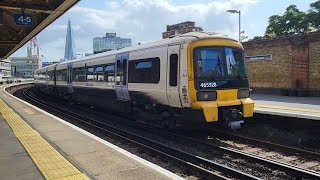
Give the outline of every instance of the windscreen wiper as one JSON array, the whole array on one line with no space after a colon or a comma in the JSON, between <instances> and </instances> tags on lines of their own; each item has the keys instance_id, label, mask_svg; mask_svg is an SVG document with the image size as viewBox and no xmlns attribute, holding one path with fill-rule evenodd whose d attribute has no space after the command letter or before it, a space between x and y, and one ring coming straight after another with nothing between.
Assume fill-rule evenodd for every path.
<instances>
[{"instance_id":1,"label":"windscreen wiper","mask_svg":"<svg viewBox=\"0 0 320 180\"><path fill-rule=\"evenodd\" d=\"M235 71L237 75L237 77L240 81L242 79L240 75L233 65L232 64L230 61L230 65L233 71Z\"/></svg>"}]
</instances>

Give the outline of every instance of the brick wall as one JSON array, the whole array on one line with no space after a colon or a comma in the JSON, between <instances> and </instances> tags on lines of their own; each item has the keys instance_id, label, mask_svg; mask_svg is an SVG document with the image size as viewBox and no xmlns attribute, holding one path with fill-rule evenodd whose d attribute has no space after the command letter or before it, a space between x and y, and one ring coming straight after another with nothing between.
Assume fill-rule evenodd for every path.
<instances>
[{"instance_id":1,"label":"brick wall","mask_svg":"<svg viewBox=\"0 0 320 180\"><path fill-rule=\"evenodd\" d=\"M312 89L320 89L320 41L316 42L310 42L309 47L309 88Z\"/></svg>"},{"instance_id":2,"label":"brick wall","mask_svg":"<svg viewBox=\"0 0 320 180\"><path fill-rule=\"evenodd\" d=\"M304 45L291 45L292 51L292 88L295 89L308 89L309 87L309 47L310 46L302 44Z\"/></svg>"},{"instance_id":3,"label":"brick wall","mask_svg":"<svg viewBox=\"0 0 320 180\"><path fill-rule=\"evenodd\" d=\"M263 47L249 48L245 48L245 54L248 56L253 56L265 54L272 54L272 60L268 61L253 61L247 62L247 68L250 85L253 88L269 88L284 89L292 87L291 81L291 67L292 63L290 54L291 54L291 50L290 46L286 45L281 46Z\"/></svg>"},{"instance_id":4,"label":"brick wall","mask_svg":"<svg viewBox=\"0 0 320 180\"><path fill-rule=\"evenodd\" d=\"M274 90L285 90L289 92L294 92L291 94L299 94L320 96L320 32L316 32L305 35L298 35L294 36L280 37L273 39L244 42L243 45L247 56L267 55L268 54L272 54L272 60L252 61L247 62L247 67L250 85L254 89L261 89L268 90L268 92L272 92Z\"/></svg>"}]
</instances>

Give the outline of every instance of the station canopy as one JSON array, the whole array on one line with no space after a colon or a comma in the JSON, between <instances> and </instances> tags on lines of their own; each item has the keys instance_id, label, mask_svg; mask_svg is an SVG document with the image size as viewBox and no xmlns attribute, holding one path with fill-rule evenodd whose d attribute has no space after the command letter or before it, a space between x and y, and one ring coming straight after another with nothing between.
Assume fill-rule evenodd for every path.
<instances>
[{"instance_id":1,"label":"station canopy","mask_svg":"<svg viewBox=\"0 0 320 180\"><path fill-rule=\"evenodd\" d=\"M0 0L0 59L7 58L31 39L56 19L81 0Z\"/></svg>"}]
</instances>

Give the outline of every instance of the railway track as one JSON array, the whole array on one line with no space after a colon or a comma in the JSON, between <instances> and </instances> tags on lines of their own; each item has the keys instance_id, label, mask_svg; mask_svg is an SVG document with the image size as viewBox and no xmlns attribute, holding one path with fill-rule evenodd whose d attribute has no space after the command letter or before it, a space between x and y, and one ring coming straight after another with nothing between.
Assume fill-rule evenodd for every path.
<instances>
[{"instance_id":1,"label":"railway track","mask_svg":"<svg viewBox=\"0 0 320 180\"><path fill-rule=\"evenodd\" d=\"M301 169L309 170L315 172L320 172L320 154L318 153L301 149L282 145L266 141L255 139L241 135L236 134L222 131L215 129L214 130L210 130L210 134L212 134L212 137L218 137L220 138L219 142L225 143L227 145L243 152L250 152L260 157L262 157L289 165L298 167ZM208 135L207 138L211 139Z\"/></svg>"},{"instance_id":2,"label":"railway track","mask_svg":"<svg viewBox=\"0 0 320 180\"><path fill-rule=\"evenodd\" d=\"M251 175L226 166L217 163L204 158L198 157L183 151L170 147L166 145L138 135L127 131L122 130L113 126L86 117L73 113L73 112L48 103L41 100L29 94L29 89L23 91L23 95L29 100L41 106L43 108L48 109L69 118L69 120L76 121L94 130L101 132L105 134L110 134L114 137L122 139L151 152L157 155L165 158L173 162L182 167L186 168L202 178L215 179L230 179L232 176L232 179L261 179Z\"/></svg>"},{"instance_id":3,"label":"railway track","mask_svg":"<svg viewBox=\"0 0 320 180\"><path fill-rule=\"evenodd\" d=\"M29 98L36 103L65 115L72 119L82 122L91 127L100 131L105 131L112 134L116 133L122 137L120 137L131 142L133 138L135 139L133 143L137 144L142 147L148 146L153 152L158 153L167 158L171 156L171 160L183 167L190 168L198 174L202 174L203 177L216 178L224 178L224 179L232 177L242 179L260 179L247 173L244 173L236 169L225 166L208 159L193 155L180 150L168 147L167 145L144 138L136 134L130 134L130 138L126 136L129 133L119 129L97 121L86 117L82 117L67 110L60 111L60 108L49 104L33 97L26 91L23 93ZM289 174L293 177L300 179L306 178L311 179L315 179L320 178L320 176L317 172L308 170L295 166L266 158L261 157L253 153L245 152L236 148L228 147L217 144L215 145L209 142L201 141L194 138L187 138L178 134L170 132L165 132L157 129L157 133L163 136L172 137L177 141L180 141L184 143L192 143L196 146L203 146L208 149L213 149L218 150L221 152L245 159L249 159L253 162L266 165L275 169L279 169ZM145 127L143 131L150 131L150 127ZM293 151L292 148L290 152L297 154L297 150ZM153 128L152 133L156 132ZM142 128L145 126L140 126L138 127ZM113 132L109 132L111 128ZM259 145L263 144L261 141ZM309 155L312 154L305 153Z\"/></svg>"}]
</instances>

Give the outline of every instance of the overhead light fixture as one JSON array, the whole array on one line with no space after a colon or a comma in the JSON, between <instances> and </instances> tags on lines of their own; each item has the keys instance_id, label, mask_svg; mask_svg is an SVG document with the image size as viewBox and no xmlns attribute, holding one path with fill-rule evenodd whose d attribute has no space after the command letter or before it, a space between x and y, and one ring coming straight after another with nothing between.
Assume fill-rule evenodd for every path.
<instances>
[{"instance_id":1,"label":"overhead light fixture","mask_svg":"<svg viewBox=\"0 0 320 180\"><path fill-rule=\"evenodd\" d=\"M225 12L234 13L238 13L239 15L239 42L241 42L241 11L239 10L228 10Z\"/></svg>"},{"instance_id":2,"label":"overhead light fixture","mask_svg":"<svg viewBox=\"0 0 320 180\"><path fill-rule=\"evenodd\" d=\"M239 11L237 10L228 10L225 12L235 13L239 13Z\"/></svg>"}]
</instances>

